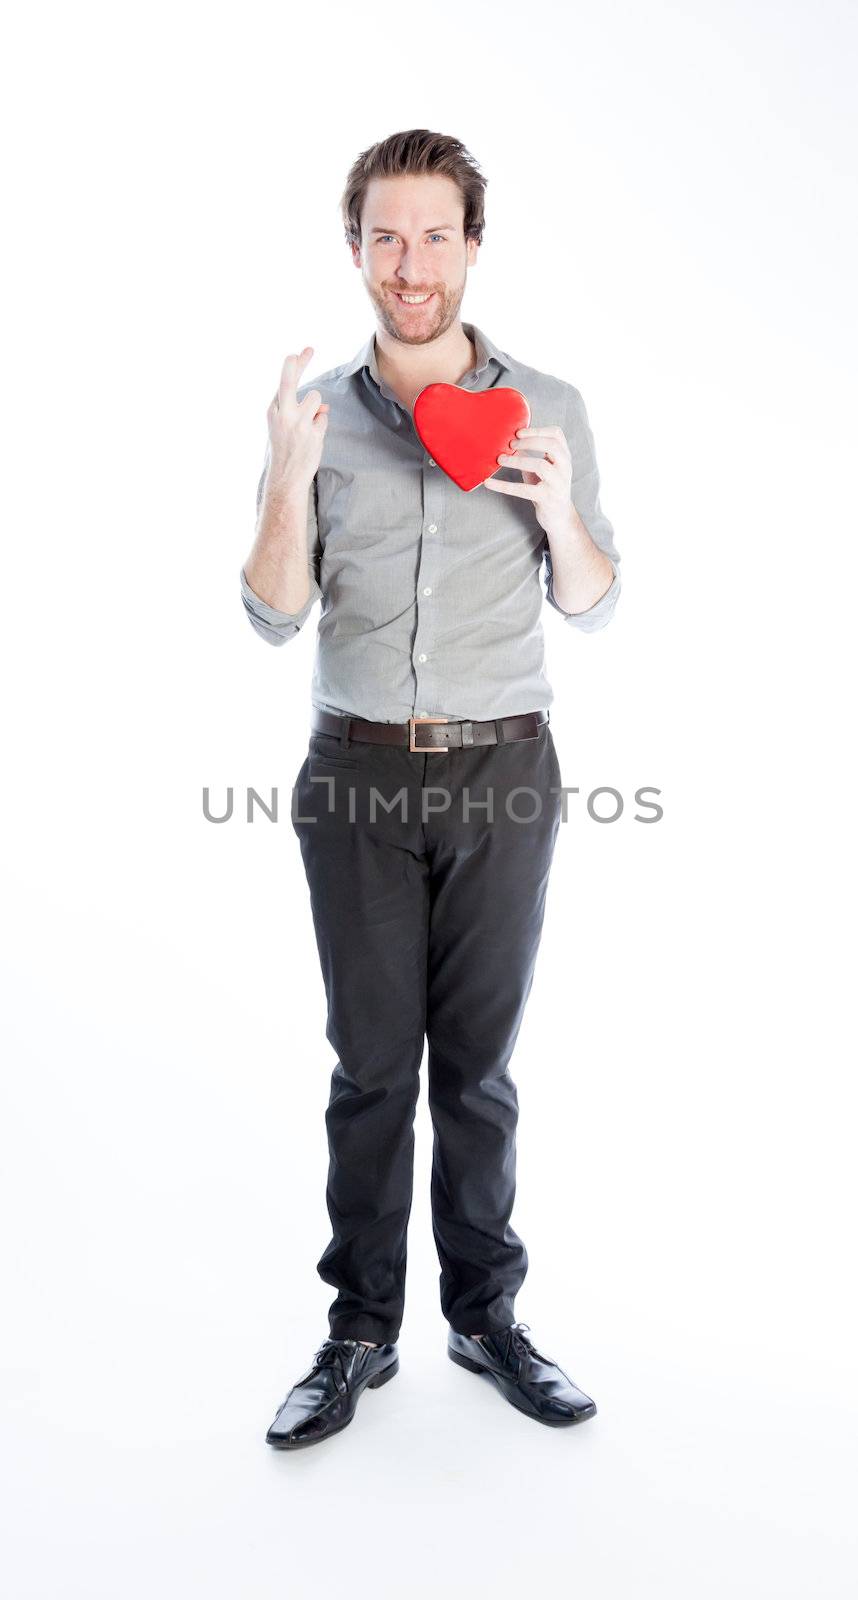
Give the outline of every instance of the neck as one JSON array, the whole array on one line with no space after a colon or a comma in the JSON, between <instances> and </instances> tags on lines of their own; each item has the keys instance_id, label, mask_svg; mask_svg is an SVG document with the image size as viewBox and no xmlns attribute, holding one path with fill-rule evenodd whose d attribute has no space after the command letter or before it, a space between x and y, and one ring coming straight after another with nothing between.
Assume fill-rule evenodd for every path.
<instances>
[{"instance_id":1,"label":"neck","mask_svg":"<svg viewBox=\"0 0 858 1600\"><path fill-rule=\"evenodd\" d=\"M375 336L376 359L380 376L392 389L417 392L432 382L456 383L476 365L476 346L463 329L461 321L457 320L442 335L425 344L409 345L392 337L385 330L377 329Z\"/></svg>"}]
</instances>

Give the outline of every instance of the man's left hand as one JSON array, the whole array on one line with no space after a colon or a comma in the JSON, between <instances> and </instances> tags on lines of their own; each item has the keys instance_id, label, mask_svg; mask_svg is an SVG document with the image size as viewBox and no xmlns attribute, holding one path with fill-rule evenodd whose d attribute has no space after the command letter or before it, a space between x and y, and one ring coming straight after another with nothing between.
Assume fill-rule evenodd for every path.
<instances>
[{"instance_id":1,"label":"man's left hand","mask_svg":"<svg viewBox=\"0 0 858 1600\"><path fill-rule=\"evenodd\" d=\"M489 489L529 499L534 503L537 520L547 534L561 538L579 525L580 519L571 498L572 464L566 436L560 426L543 426L538 428L520 428L511 442L511 450L497 457L499 466L516 468L522 472L523 482L517 483L491 477L486 479L483 486Z\"/></svg>"}]
</instances>

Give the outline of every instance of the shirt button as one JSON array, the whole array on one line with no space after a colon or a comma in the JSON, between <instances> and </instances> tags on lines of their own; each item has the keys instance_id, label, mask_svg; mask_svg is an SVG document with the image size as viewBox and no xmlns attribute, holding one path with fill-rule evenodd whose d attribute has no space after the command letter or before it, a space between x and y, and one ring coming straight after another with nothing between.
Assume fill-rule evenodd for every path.
<instances>
[{"instance_id":1,"label":"shirt button","mask_svg":"<svg viewBox=\"0 0 858 1600\"><path fill-rule=\"evenodd\" d=\"M425 653L421 653L418 657L418 661L422 663L426 661L427 657Z\"/></svg>"},{"instance_id":2,"label":"shirt button","mask_svg":"<svg viewBox=\"0 0 858 1600\"><path fill-rule=\"evenodd\" d=\"M431 457L428 462L429 467L433 467L437 464L435 462Z\"/></svg>"},{"instance_id":3,"label":"shirt button","mask_svg":"<svg viewBox=\"0 0 858 1600\"><path fill-rule=\"evenodd\" d=\"M431 595L432 591L431 587L424 587L423 594L427 596Z\"/></svg>"},{"instance_id":4,"label":"shirt button","mask_svg":"<svg viewBox=\"0 0 858 1600\"><path fill-rule=\"evenodd\" d=\"M433 524L428 525L427 532L433 533L437 531L437 525L433 523Z\"/></svg>"},{"instance_id":5,"label":"shirt button","mask_svg":"<svg viewBox=\"0 0 858 1600\"><path fill-rule=\"evenodd\" d=\"M416 714L417 717L421 718L427 716L426 710L419 710Z\"/></svg>"}]
</instances>

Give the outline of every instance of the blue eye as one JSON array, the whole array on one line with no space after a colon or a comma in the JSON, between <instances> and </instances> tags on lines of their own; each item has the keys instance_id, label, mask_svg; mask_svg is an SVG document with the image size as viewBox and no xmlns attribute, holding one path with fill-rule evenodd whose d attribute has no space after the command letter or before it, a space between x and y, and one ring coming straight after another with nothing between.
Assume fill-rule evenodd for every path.
<instances>
[{"instance_id":1,"label":"blue eye","mask_svg":"<svg viewBox=\"0 0 858 1600\"><path fill-rule=\"evenodd\" d=\"M444 236L438 232L429 236L444 241ZM392 235L383 235L379 237L378 243L393 237Z\"/></svg>"}]
</instances>

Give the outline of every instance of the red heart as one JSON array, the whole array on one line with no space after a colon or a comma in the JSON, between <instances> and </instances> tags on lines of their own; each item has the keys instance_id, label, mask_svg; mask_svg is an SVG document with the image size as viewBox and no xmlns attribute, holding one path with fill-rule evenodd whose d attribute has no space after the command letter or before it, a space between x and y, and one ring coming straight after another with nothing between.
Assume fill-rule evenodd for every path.
<instances>
[{"instance_id":1,"label":"red heart","mask_svg":"<svg viewBox=\"0 0 858 1600\"><path fill-rule=\"evenodd\" d=\"M479 392L469 391L449 383L437 382L425 386L416 397L413 408L414 425L419 438L437 464L462 490L471 491L499 470L498 455L509 452L510 443L517 429L529 425L531 414L525 395L513 387L499 387Z\"/></svg>"}]
</instances>

